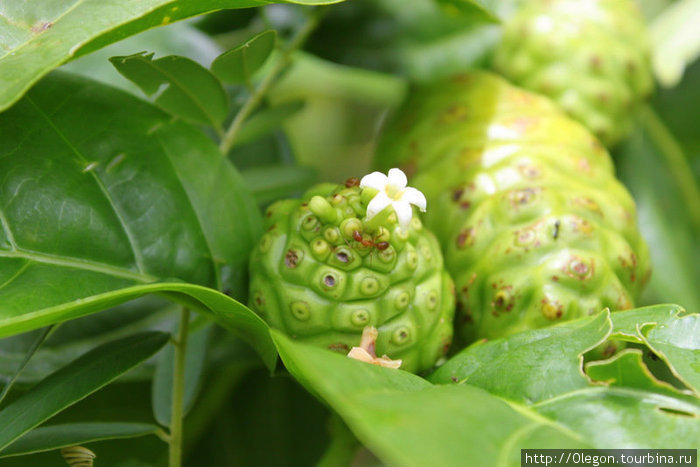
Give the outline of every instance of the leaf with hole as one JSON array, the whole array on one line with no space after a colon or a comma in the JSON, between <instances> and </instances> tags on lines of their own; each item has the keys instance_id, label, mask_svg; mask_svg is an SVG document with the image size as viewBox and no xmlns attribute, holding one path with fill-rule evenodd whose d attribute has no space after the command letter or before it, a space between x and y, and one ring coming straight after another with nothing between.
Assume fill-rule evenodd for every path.
<instances>
[{"instance_id":1,"label":"leaf with hole","mask_svg":"<svg viewBox=\"0 0 700 467\"><path fill-rule=\"evenodd\" d=\"M211 66L211 70L218 78L227 83L249 83L256 71L261 68L274 49L277 35L275 30L266 30L254 36L242 44L234 48L223 53L212 62Z\"/></svg>"}]
</instances>

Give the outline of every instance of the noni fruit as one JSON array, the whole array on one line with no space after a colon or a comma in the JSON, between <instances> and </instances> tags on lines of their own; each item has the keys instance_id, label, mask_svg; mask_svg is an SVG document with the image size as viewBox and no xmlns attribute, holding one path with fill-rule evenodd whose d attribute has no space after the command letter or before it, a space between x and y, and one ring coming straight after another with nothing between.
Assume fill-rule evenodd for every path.
<instances>
[{"instance_id":1,"label":"noni fruit","mask_svg":"<svg viewBox=\"0 0 700 467\"><path fill-rule=\"evenodd\" d=\"M425 199L421 193L406 185L405 174L394 168L388 176L377 172L362 179L349 179L345 185L325 184L310 189L301 199L279 201L269 207L266 213L267 230L251 257L250 303L252 308L272 326L282 330L296 339L345 353L360 344L363 330L370 326L377 328L376 352L403 361L402 369L417 372L430 368L446 353L453 335L454 285L444 268L442 255L436 237L422 225L409 202L424 206Z\"/></svg>"},{"instance_id":2,"label":"noni fruit","mask_svg":"<svg viewBox=\"0 0 700 467\"><path fill-rule=\"evenodd\" d=\"M566 111L585 125L599 137L604 144L611 146L627 134L631 126L632 109L652 90L653 83L650 60L650 44L643 18L634 0L535 0L524 2L522 8L505 24L501 41L494 58L494 68L516 84L551 97Z\"/></svg>"},{"instance_id":3,"label":"noni fruit","mask_svg":"<svg viewBox=\"0 0 700 467\"><path fill-rule=\"evenodd\" d=\"M402 166L416 174L412 182L425 193L430 208L424 220L441 241L447 269L455 281L457 300L457 335L468 342L480 337L492 338L598 312L607 306L616 311L632 307L650 273L648 250L637 229L634 200L615 177L610 157L594 136L580 124L567 116L549 99L518 88L492 74L484 72L460 76L415 91L384 136L377 153L377 165Z\"/></svg>"}]
</instances>

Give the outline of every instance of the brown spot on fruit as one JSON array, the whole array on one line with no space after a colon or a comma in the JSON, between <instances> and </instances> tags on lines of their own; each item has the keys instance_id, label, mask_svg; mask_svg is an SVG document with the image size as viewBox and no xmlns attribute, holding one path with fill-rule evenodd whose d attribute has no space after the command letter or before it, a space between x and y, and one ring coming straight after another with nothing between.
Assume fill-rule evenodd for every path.
<instances>
[{"instance_id":1,"label":"brown spot on fruit","mask_svg":"<svg viewBox=\"0 0 700 467\"><path fill-rule=\"evenodd\" d=\"M475 230L472 226L461 230L457 237L456 242L458 248L462 249L466 247L474 244L475 238Z\"/></svg>"},{"instance_id":2,"label":"brown spot on fruit","mask_svg":"<svg viewBox=\"0 0 700 467\"><path fill-rule=\"evenodd\" d=\"M470 201L462 201L461 203L460 201L459 207L462 209L468 209L472 206L471 205Z\"/></svg>"},{"instance_id":3,"label":"brown spot on fruit","mask_svg":"<svg viewBox=\"0 0 700 467\"><path fill-rule=\"evenodd\" d=\"M302 253L297 250L289 249L285 255L284 263L286 267L292 269L296 268L301 260Z\"/></svg>"},{"instance_id":4,"label":"brown spot on fruit","mask_svg":"<svg viewBox=\"0 0 700 467\"><path fill-rule=\"evenodd\" d=\"M527 188L519 190L514 190L508 193L508 197L512 206L515 207L524 205L530 203L536 196L537 192L541 190L540 188Z\"/></svg>"},{"instance_id":5,"label":"brown spot on fruit","mask_svg":"<svg viewBox=\"0 0 700 467\"><path fill-rule=\"evenodd\" d=\"M563 308L562 304L555 300L551 300L546 297L541 300L541 311L545 318L551 320L560 319L563 315Z\"/></svg>"},{"instance_id":6,"label":"brown spot on fruit","mask_svg":"<svg viewBox=\"0 0 700 467\"><path fill-rule=\"evenodd\" d=\"M350 177L345 181L345 185L347 188L356 187L360 185L360 179L356 177Z\"/></svg>"},{"instance_id":7,"label":"brown spot on fruit","mask_svg":"<svg viewBox=\"0 0 700 467\"><path fill-rule=\"evenodd\" d=\"M454 190L452 194L452 200L456 202L460 200L464 192L464 188L461 188Z\"/></svg>"},{"instance_id":8,"label":"brown spot on fruit","mask_svg":"<svg viewBox=\"0 0 700 467\"><path fill-rule=\"evenodd\" d=\"M591 258L589 262L573 254L569 259L563 271L570 277L582 280L588 280L594 275L595 265L595 261Z\"/></svg>"}]
</instances>

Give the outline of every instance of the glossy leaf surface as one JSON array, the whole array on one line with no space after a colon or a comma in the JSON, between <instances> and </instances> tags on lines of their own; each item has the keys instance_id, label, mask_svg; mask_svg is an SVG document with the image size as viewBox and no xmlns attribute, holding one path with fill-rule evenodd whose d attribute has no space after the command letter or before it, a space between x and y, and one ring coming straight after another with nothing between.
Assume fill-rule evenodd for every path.
<instances>
[{"instance_id":1,"label":"glossy leaf surface","mask_svg":"<svg viewBox=\"0 0 700 467\"><path fill-rule=\"evenodd\" d=\"M224 8L244 8L266 5L273 2L262 0L79 0L49 0L44 2L3 2L0 6L0 73L0 111L10 106L44 75L71 58L89 53L106 45L144 30ZM284 0L280 3L293 3L307 5L318 5L336 3L342 0Z\"/></svg>"},{"instance_id":2,"label":"glossy leaf surface","mask_svg":"<svg viewBox=\"0 0 700 467\"><path fill-rule=\"evenodd\" d=\"M110 61L121 74L136 84L147 96L154 96L155 104L170 113L185 120L218 128L228 112L228 98L219 80L205 68L194 61L182 56L171 55L153 60L153 54L143 52L128 56L111 57Z\"/></svg>"},{"instance_id":3,"label":"glossy leaf surface","mask_svg":"<svg viewBox=\"0 0 700 467\"><path fill-rule=\"evenodd\" d=\"M212 72L220 79L227 83L248 83L256 71L263 65L274 49L277 36L275 30L266 30L254 36L242 44L222 54L213 61L211 67Z\"/></svg>"},{"instance_id":4,"label":"glossy leaf surface","mask_svg":"<svg viewBox=\"0 0 700 467\"><path fill-rule=\"evenodd\" d=\"M6 336L89 314L149 293L168 292L170 296L195 308L212 311L226 327L232 328L264 353L268 365L275 357L264 323L241 304L214 290L176 281L212 286L236 296L244 295L248 253L259 232L259 213L240 176L205 135L183 122L174 121L160 110L125 93L69 75L57 74L34 88L22 102L0 116L0 224L0 336Z\"/></svg>"},{"instance_id":5,"label":"glossy leaf surface","mask_svg":"<svg viewBox=\"0 0 700 467\"><path fill-rule=\"evenodd\" d=\"M28 431L54 415L109 383L159 350L168 341L168 334L154 332L133 335L129 337L108 343L91 351L52 374L0 411L0 450Z\"/></svg>"},{"instance_id":6,"label":"glossy leaf surface","mask_svg":"<svg viewBox=\"0 0 700 467\"><path fill-rule=\"evenodd\" d=\"M143 436L155 433L158 427L154 425L142 423L77 423L73 424L65 424L41 427L35 429L23 436L9 446L0 453L0 457L8 457L58 449L65 447L78 445L91 442L109 439L122 439Z\"/></svg>"},{"instance_id":7,"label":"glossy leaf surface","mask_svg":"<svg viewBox=\"0 0 700 467\"><path fill-rule=\"evenodd\" d=\"M573 433L550 422L524 407L514 408L503 400L475 387L464 384L453 386L433 385L419 377L403 371L377 367L320 349L296 343L274 331L274 338L284 363L295 378L337 411L359 439L388 465L417 466L433 465L450 466L462 466L467 458L474 467L491 465L520 466L520 448L587 447Z\"/></svg>"}]
</instances>

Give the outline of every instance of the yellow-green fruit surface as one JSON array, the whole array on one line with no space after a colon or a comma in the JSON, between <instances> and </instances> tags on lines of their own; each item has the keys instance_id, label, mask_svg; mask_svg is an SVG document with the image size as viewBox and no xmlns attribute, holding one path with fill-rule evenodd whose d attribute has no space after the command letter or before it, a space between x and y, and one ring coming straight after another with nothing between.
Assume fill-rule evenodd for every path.
<instances>
[{"instance_id":1,"label":"yellow-green fruit surface","mask_svg":"<svg viewBox=\"0 0 700 467\"><path fill-rule=\"evenodd\" d=\"M371 325L378 329L377 354L403 360L402 369L417 372L429 369L447 352L453 335L453 321L455 306L453 282L445 270L439 244L436 238L415 215L405 231L398 226L395 213L388 208L371 220L366 219L367 205L370 199L360 187L325 184L311 189L299 200L279 201L268 208L266 215L267 230L251 257L250 306L272 326L285 332L293 338L346 354L354 346L359 346L363 328Z\"/></svg>"},{"instance_id":2,"label":"yellow-green fruit surface","mask_svg":"<svg viewBox=\"0 0 700 467\"><path fill-rule=\"evenodd\" d=\"M589 128L608 146L613 145L627 134L631 128L633 109L652 90L653 84L650 61L650 44L644 20L634 0L528 0L504 26L503 36L494 58L494 68L517 85L549 96L571 115Z\"/></svg>"},{"instance_id":3,"label":"yellow-green fruit surface","mask_svg":"<svg viewBox=\"0 0 700 467\"><path fill-rule=\"evenodd\" d=\"M416 90L385 134L377 153L377 165L381 167L402 167L416 174L411 182L427 196L426 223L441 241L446 267L454 280L457 296L457 335L467 343L479 338L493 338L595 313L606 307L616 311L632 307L650 273L648 250L637 228L634 200L616 178L609 154L587 129L561 112L551 100L513 86L498 76L476 72Z\"/></svg>"}]
</instances>

